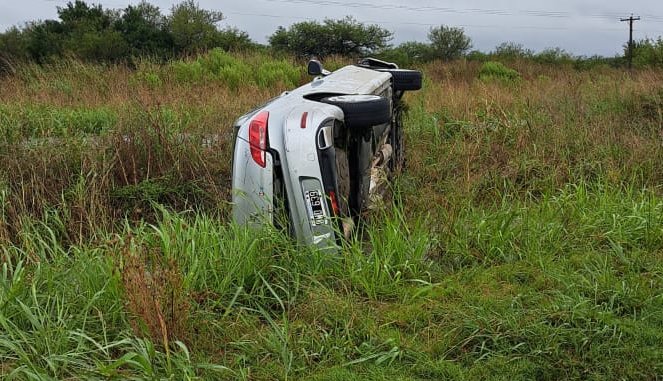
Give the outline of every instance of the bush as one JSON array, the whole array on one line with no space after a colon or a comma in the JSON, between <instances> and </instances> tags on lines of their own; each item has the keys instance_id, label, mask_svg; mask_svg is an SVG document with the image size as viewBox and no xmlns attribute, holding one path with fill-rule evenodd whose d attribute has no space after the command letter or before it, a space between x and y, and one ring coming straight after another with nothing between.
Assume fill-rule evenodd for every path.
<instances>
[{"instance_id":1,"label":"bush","mask_svg":"<svg viewBox=\"0 0 663 381\"><path fill-rule=\"evenodd\" d=\"M489 59L489 55L483 52L476 50L472 50L474 51L469 52L466 57L468 61L473 61L484 62L488 60Z\"/></svg>"},{"instance_id":2,"label":"bush","mask_svg":"<svg viewBox=\"0 0 663 381\"><path fill-rule=\"evenodd\" d=\"M507 67L499 62L490 61L484 63L481 67L479 74L479 78L484 81L494 80L498 80L506 82L512 82L520 80L520 74L516 71Z\"/></svg>"},{"instance_id":3,"label":"bush","mask_svg":"<svg viewBox=\"0 0 663 381\"><path fill-rule=\"evenodd\" d=\"M176 80L183 83L200 83L204 81L219 81L232 89L236 89L243 85L257 85L264 88L268 88L280 83L288 87L292 87L298 84L302 74L301 69L284 60L275 60L268 56L261 56L253 60L237 58L217 48L193 61L176 61L170 64Z\"/></svg>"},{"instance_id":4,"label":"bush","mask_svg":"<svg viewBox=\"0 0 663 381\"><path fill-rule=\"evenodd\" d=\"M242 63L242 64L233 65L224 67L220 69L218 73L216 73L216 78L230 88L234 90L238 89L241 85L246 84L255 83L255 79L252 78L253 73L251 67L247 65Z\"/></svg>"},{"instance_id":5,"label":"bush","mask_svg":"<svg viewBox=\"0 0 663 381\"><path fill-rule=\"evenodd\" d=\"M624 65L625 61L623 57L605 57L594 55L596 56L584 57L577 57L574 63L574 68L578 70L589 70L602 67L605 68L610 68L608 67L616 68Z\"/></svg>"},{"instance_id":6,"label":"bush","mask_svg":"<svg viewBox=\"0 0 663 381\"><path fill-rule=\"evenodd\" d=\"M247 33L231 27L220 29L216 24L224 18L220 12L202 9L192 0L186 0L172 7L170 15L163 15L159 8L144 1L120 10L105 9L100 5L88 5L85 1L77 0L57 9L58 19L31 22L22 27L13 27L0 34L0 72L3 68L3 63L31 59L42 64L63 56L71 56L88 61L109 62L127 60L133 57L142 56L154 57L164 60L172 57L177 54L183 55L205 51L215 47L237 51L256 47L249 37Z\"/></svg>"},{"instance_id":7,"label":"bush","mask_svg":"<svg viewBox=\"0 0 663 381\"><path fill-rule=\"evenodd\" d=\"M230 27L225 28L225 29L218 31L215 41L217 46L222 48L227 51L240 51L254 49L258 46L252 41L247 33L236 28Z\"/></svg>"},{"instance_id":8,"label":"bush","mask_svg":"<svg viewBox=\"0 0 663 381\"><path fill-rule=\"evenodd\" d=\"M307 21L294 24L287 29L280 27L269 39L270 44L275 50L288 52L303 57L318 56L323 57L331 55L359 56L369 54L380 50L386 47L388 42L392 37L392 33L376 25L366 25L357 21L350 16L339 20L327 19L322 23L315 21Z\"/></svg>"},{"instance_id":9,"label":"bush","mask_svg":"<svg viewBox=\"0 0 663 381\"><path fill-rule=\"evenodd\" d=\"M222 49L217 48L212 50L207 54L198 58L198 61L201 65L204 70L210 72L214 74L219 74L222 69L232 66L236 66L244 64L244 63L222 50Z\"/></svg>"},{"instance_id":10,"label":"bush","mask_svg":"<svg viewBox=\"0 0 663 381\"><path fill-rule=\"evenodd\" d=\"M428 38L431 44L431 50L433 57L445 60L450 60L457 59L466 54L472 46L470 37L466 36L462 28L443 26L431 28L428 35Z\"/></svg>"},{"instance_id":11,"label":"bush","mask_svg":"<svg viewBox=\"0 0 663 381\"><path fill-rule=\"evenodd\" d=\"M276 84L280 83L288 87L292 87L296 86L300 79L303 72L289 63L284 61L272 61L263 63L258 69L256 75L256 82L260 87L267 88L271 87Z\"/></svg>"},{"instance_id":12,"label":"bush","mask_svg":"<svg viewBox=\"0 0 663 381\"><path fill-rule=\"evenodd\" d=\"M172 7L170 15L167 20L167 28L171 36L174 48L181 53L190 53L208 49L214 46L218 31L215 24L223 19L221 12L204 10L199 7L193 0L185 0L185 1Z\"/></svg>"},{"instance_id":13,"label":"bush","mask_svg":"<svg viewBox=\"0 0 663 381\"><path fill-rule=\"evenodd\" d=\"M202 64L198 61L188 62L180 61L176 61L171 63L171 67L174 74L175 79L179 82L196 84L201 82L208 77L206 77L206 72L204 69Z\"/></svg>"},{"instance_id":14,"label":"bush","mask_svg":"<svg viewBox=\"0 0 663 381\"><path fill-rule=\"evenodd\" d=\"M572 64L574 61L574 56L571 54L560 48L548 48L534 55L534 59L536 62L548 64Z\"/></svg>"},{"instance_id":15,"label":"bush","mask_svg":"<svg viewBox=\"0 0 663 381\"><path fill-rule=\"evenodd\" d=\"M533 51L524 47L522 44L511 42L504 42L496 47L494 51L489 54L495 58L506 59L530 58L534 55Z\"/></svg>"},{"instance_id":16,"label":"bush","mask_svg":"<svg viewBox=\"0 0 663 381\"><path fill-rule=\"evenodd\" d=\"M379 58L390 62L394 62L403 67L408 67L415 63L421 63L431 61L435 56L433 48L430 44L423 43L421 42L412 41L408 42L405 42L394 48L386 49L378 55Z\"/></svg>"},{"instance_id":17,"label":"bush","mask_svg":"<svg viewBox=\"0 0 663 381\"><path fill-rule=\"evenodd\" d=\"M657 40L647 39L639 41L634 43L633 54L633 63L635 67L663 67L663 38L659 37ZM626 52L628 55L628 50Z\"/></svg>"}]
</instances>

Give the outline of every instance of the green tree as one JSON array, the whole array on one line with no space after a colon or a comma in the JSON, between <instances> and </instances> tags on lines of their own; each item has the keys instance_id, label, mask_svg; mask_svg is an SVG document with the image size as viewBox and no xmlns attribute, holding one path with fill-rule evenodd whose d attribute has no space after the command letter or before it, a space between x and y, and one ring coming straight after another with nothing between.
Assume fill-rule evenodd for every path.
<instances>
[{"instance_id":1,"label":"green tree","mask_svg":"<svg viewBox=\"0 0 663 381\"><path fill-rule=\"evenodd\" d=\"M45 20L28 24L24 31L27 40L26 44L27 54L38 63L42 63L54 56L58 56L62 54L64 42L64 30L60 22L53 20Z\"/></svg>"},{"instance_id":2,"label":"green tree","mask_svg":"<svg viewBox=\"0 0 663 381\"><path fill-rule=\"evenodd\" d=\"M63 29L65 33L77 33L91 31L102 31L110 28L112 24L115 15L111 12L104 10L101 5L89 5L82 0L77 0L73 3L69 2L63 7L57 7L57 12Z\"/></svg>"},{"instance_id":3,"label":"green tree","mask_svg":"<svg viewBox=\"0 0 663 381\"><path fill-rule=\"evenodd\" d=\"M172 38L174 49L179 53L190 53L209 49L213 47L217 44L219 36L219 31L216 24L224 19L221 12L202 9L199 5L192 0L187 0L172 7L170 16L168 18L168 30Z\"/></svg>"},{"instance_id":4,"label":"green tree","mask_svg":"<svg viewBox=\"0 0 663 381\"><path fill-rule=\"evenodd\" d=\"M4 57L4 60L10 61L13 60L24 60L29 58L27 51L28 40L26 34L20 29L16 27L12 27L0 35L0 56Z\"/></svg>"},{"instance_id":5,"label":"green tree","mask_svg":"<svg viewBox=\"0 0 663 381\"><path fill-rule=\"evenodd\" d=\"M394 62L403 67L408 67L415 63L428 62L434 57L433 51L431 45L426 43L414 41L409 41L401 44L396 47L385 49L378 54L378 58L382 59L389 62Z\"/></svg>"},{"instance_id":6,"label":"green tree","mask_svg":"<svg viewBox=\"0 0 663 381\"><path fill-rule=\"evenodd\" d=\"M534 55L534 60L537 62L549 64L571 64L575 62L575 57L570 53L558 47L556 48L548 48L541 51Z\"/></svg>"},{"instance_id":7,"label":"green tree","mask_svg":"<svg viewBox=\"0 0 663 381\"><path fill-rule=\"evenodd\" d=\"M162 15L158 7L143 1L134 6L130 5L122 11L122 15L115 23L115 28L122 36L127 44L131 54L135 56L140 55L154 55L163 57L168 55L172 49L172 43L170 35L166 29L166 17Z\"/></svg>"},{"instance_id":8,"label":"green tree","mask_svg":"<svg viewBox=\"0 0 663 381\"><path fill-rule=\"evenodd\" d=\"M119 17L119 12L103 9L101 5L88 5L82 0L77 0L73 3L69 2L65 7L58 7L58 13L65 36L64 49L83 59L98 61L113 61L125 58L129 52L129 46L120 32L116 31L113 27Z\"/></svg>"},{"instance_id":9,"label":"green tree","mask_svg":"<svg viewBox=\"0 0 663 381\"><path fill-rule=\"evenodd\" d=\"M59 20L47 20L30 23L21 28L14 27L4 33L0 33L0 54L5 62L11 62L17 59L32 59L38 62L47 62L52 56L73 55L84 60L107 61L117 61L133 56L147 55L165 58L178 54L186 54L220 47L226 50L238 50L257 47L245 32L229 27L220 30L216 24L224 18L220 12L201 9L193 0L188 0L174 6L170 15L164 16L157 7L144 1L121 10L104 9L101 5L89 4L81 0L77 0L57 8Z\"/></svg>"},{"instance_id":10,"label":"green tree","mask_svg":"<svg viewBox=\"0 0 663 381\"><path fill-rule=\"evenodd\" d=\"M237 51L252 48L256 46L247 33L234 27L227 27L224 29L219 31L215 39L215 45L227 51Z\"/></svg>"},{"instance_id":11,"label":"green tree","mask_svg":"<svg viewBox=\"0 0 663 381\"><path fill-rule=\"evenodd\" d=\"M428 34L428 38L431 44L433 56L443 60L449 60L458 59L468 52L472 46L471 39L467 36L462 28L445 26L441 24L441 26L431 28Z\"/></svg>"},{"instance_id":12,"label":"green tree","mask_svg":"<svg viewBox=\"0 0 663 381\"><path fill-rule=\"evenodd\" d=\"M269 39L270 45L276 50L289 52L301 56L327 56L336 54L350 56L359 56L373 53L387 47L393 33L376 25L366 25L349 16L340 20L327 19L322 23L315 21L307 21L294 24L287 29L279 27Z\"/></svg>"},{"instance_id":13,"label":"green tree","mask_svg":"<svg viewBox=\"0 0 663 381\"><path fill-rule=\"evenodd\" d=\"M432 45L421 42L413 41L409 41L399 45L398 49L402 50L404 54L411 58L413 61L420 62L425 62L429 61L435 57L435 51Z\"/></svg>"},{"instance_id":14,"label":"green tree","mask_svg":"<svg viewBox=\"0 0 663 381\"><path fill-rule=\"evenodd\" d=\"M663 67L663 38L660 37L656 40L650 39L646 39L634 42L633 51L633 63L635 67ZM628 57L628 45L624 45L625 56Z\"/></svg>"},{"instance_id":15,"label":"green tree","mask_svg":"<svg viewBox=\"0 0 663 381\"><path fill-rule=\"evenodd\" d=\"M67 50L72 52L81 58L94 61L117 61L126 58L129 54L130 49L120 32L110 29L106 29L99 31L88 31L75 34L68 39Z\"/></svg>"},{"instance_id":16,"label":"green tree","mask_svg":"<svg viewBox=\"0 0 663 381\"><path fill-rule=\"evenodd\" d=\"M526 48L521 44L513 42L503 42L495 48L495 50L490 54L499 58L513 59L518 58L531 58L535 53L531 50Z\"/></svg>"}]
</instances>

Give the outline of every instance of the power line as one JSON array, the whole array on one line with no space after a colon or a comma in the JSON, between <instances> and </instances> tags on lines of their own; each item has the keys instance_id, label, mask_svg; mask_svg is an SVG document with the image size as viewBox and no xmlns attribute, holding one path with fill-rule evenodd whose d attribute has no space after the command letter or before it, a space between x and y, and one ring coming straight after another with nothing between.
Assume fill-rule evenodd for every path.
<instances>
[{"instance_id":1,"label":"power line","mask_svg":"<svg viewBox=\"0 0 663 381\"><path fill-rule=\"evenodd\" d=\"M564 18L579 17L605 19L613 19L617 17L615 13L586 14L579 15L564 11L528 10L523 10L511 11L495 9L469 8L456 8L433 6L416 6L384 3L376 4L365 2L348 2L336 0L261 0L267 2L304 5L319 6L327 6L353 8L364 8L390 10L400 10L418 12L434 12L460 14L479 14L497 16L526 16L555 18L559 19ZM647 15L647 19L653 22L663 22L663 16Z\"/></svg>"},{"instance_id":2,"label":"power line","mask_svg":"<svg viewBox=\"0 0 663 381\"><path fill-rule=\"evenodd\" d=\"M497 25L463 24L454 24L455 26L473 28L478 28L501 29L507 28L514 29L543 30L549 30L570 31L570 28L562 27L553 27L517 25ZM226 14L256 17L263 17L281 19L287 19L309 21L314 21L317 19L310 17L306 17L286 15L262 14L258 13L236 12L223 12ZM439 26L439 23L428 23L418 22L396 21L374 20L360 20L361 22L379 24L410 25L431 27L432 26ZM603 28L587 27L587 29L602 31L620 31L623 29L613 28Z\"/></svg>"},{"instance_id":3,"label":"power line","mask_svg":"<svg viewBox=\"0 0 663 381\"><path fill-rule=\"evenodd\" d=\"M430 6L416 6L388 3L380 3L376 4L368 2L356 1L324 0L261 0L268 2L317 6L330 6L339 7L380 9L389 10L401 10L417 12L434 12L460 14L477 14L503 16L527 16L557 18L585 17L583 18L614 19L622 16L620 13L609 12L590 14L575 14L570 12L564 11L532 10L520 10L512 11L495 9L475 8L466 8ZM659 22L663 23L663 16L648 14L641 14L649 22ZM119 1L111 1L106 0L101 3L123 6L126 3ZM48 2L55 2L64 3L68 0L42 0Z\"/></svg>"}]
</instances>

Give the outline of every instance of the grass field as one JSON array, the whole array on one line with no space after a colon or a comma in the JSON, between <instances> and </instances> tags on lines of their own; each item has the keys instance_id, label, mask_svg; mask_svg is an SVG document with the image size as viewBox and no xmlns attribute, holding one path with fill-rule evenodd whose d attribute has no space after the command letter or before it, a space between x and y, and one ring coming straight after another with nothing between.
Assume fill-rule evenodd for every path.
<instances>
[{"instance_id":1,"label":"grass field","mask_svg":"<svg viewBox=\"0 0 663 381\"><path fill-rule=\"evenodd\" d=\"M71 379L448 380L654 380L663 378L663 70L627 72L602 67L584 71L517 61L501 65L470 62L435 63L424 66L425 90L407 95L407 167L394 184L394 202L369 217L363 239L349 242L339 257L328 256L298 245L278 231L251 232L229 223L231 124L235 117L266 99L307 80L302 64L258 55L228 55L217 51L197 59L161 65L140 61L134 67L89 65L67 60L52 66L26 66L0 83L0 378L23 380Z\"/></svg>"}]
</instances>

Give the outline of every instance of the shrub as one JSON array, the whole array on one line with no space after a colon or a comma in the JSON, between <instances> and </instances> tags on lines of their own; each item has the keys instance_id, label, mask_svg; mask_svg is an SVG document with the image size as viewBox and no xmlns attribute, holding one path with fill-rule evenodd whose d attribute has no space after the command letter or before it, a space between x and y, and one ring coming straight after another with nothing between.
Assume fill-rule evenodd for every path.
<instances>
[{"instance_id":1,"label":"shrub","mask_svg":"<svg viewBox=\"0 0 663 381\"><path fill-rule=\"evenodd\" d=\"M384 60L396 63L403 67L411 66L414 63L418 63L431 61L435 56L434 48L429 44L413 41L405 42L394 48L388 49L380 53L378 57Z\"/></svg>"},{"instance_id":2,"label":"shrub","mask_svg":"<svg viewBox=\"0 0 663 381\"><path fill-rule=\"evenodd\" d=\"M205 71L202 64L198 61L188 62L180 61L176 61L171 63L171 67L174 74L175 79L179 82L186 83L198 83L202 82L205 77L206 72Z\"/></svg>"},{"instance_id":3,"label":"shrub","mask_svg":"<svg viewBox=\"0 0 663 381\"><path fill-rule=\"evenodd\" d=\"M339 20L327 19L322 23L315 21L307 21L294 24L287 29L279 27L269 39L270 44L275 50L288 52L302 57L338 55L355 56L369 54L384 48L392 37L392 33L376 25L366 25L357 21L350 16Z\"/></svg>"},{"instance_id":4,"label":"shrub","mask_svg":"<svg viewBox=\"0 0 663 381\"><path fill-rule=\"evenodd\" d=\"M431 28L428 35L428 38L431 44L431 50L433 57L445 60L450 60L457 59L466 54L472 46L471 39L467 36L462 28L443 26Z\"/></svg>"},{"instance_id":5,"label":"shrub","mask_svg":"<svg viewBox=\"0 0 663 381\"><path fill-rule=\"evenodd\" d=\"M258 69L256 73L256 83L261 87L268 88L280 83L288 87L293 87L297 85L302 75L302 71L288 62L282 61L272 61L263 63Z\"/></svg>"},{"instance_id":6,"label":"shrub","mask_svg":"<svg viewBox=\"0 0 663 381\"><path fill-rule=\"evenodd\" d=\"M507 67L499 62L490 61L484 63L481 67L479 74L479 78L484 81L493 80L500 80L506 82L512 82L516 81L520 79L520 74L516 71Z\"/></svg>"},{"instance_id":7,"label":"shrub","mask_svg":"<svg viewBox=\"0 0 663 381\"><path fill-rule=\"evenodd\" d=\"M574 61L574 56L571 54L560 48L548 48L534 55L534 59L536 62L548 64L572 64Z\"/></svg>"},{"instance_id":8,"label":"shrub","mask_svg":"<svg viewBox=\"0 0 663 381\"><path fill-rule=\"evenodd\" d=\"M245 64L241 63L241 64L224 67L217 73L216 77L223 83L231 89L236 90L242 85L255 83L255 81L252 77L252 71L251 67Z\"/></svg>"},{"instance_id":9,"label":"shrub","mask_svg":"<svg viewBox=\"0 0 663 381\"><path fill-rule=\"evenodd\" d=\"M302 74L301 69L284 60L276 60L266 55L259 55L254 59L240 59L222 50L217 48L193 61L176 61L171 64L175 80L184 83L199 83L203 81L218 81L232 89L236 89L243 85L257 85L263 88L268 88L280 83L288 87L296 86L300 81Z\"/></svg>"},{"instance_id":10,"label":"shrub","mask_svg":"<svg viewBox=\"0 0 663 381\"><path fill-rule=\"evenodd\" d=\"M489 59L489 55L483 52L476 50L472 50L474 51L469 52L466 57L468 61L476 61L483 62Z\"/></svg>"},{"instance_id":11,"label":"shrub","mask_svg":"<svg viewBox=\"0 0 663 381\"><path fill-rule=\"evenodd\" d=\"M212 73L216 74L220 73L223 68L230 66L234 66L239 65L243 63L234 57L228 54L221 49L215 48L209 52L205 55L198 58L198 61L201 65L204 70Z\"/></svg>"},{"instance_id":12,"label":"shrub","mask_svg":"<svg viewBox=\"0 0 663 381\"><path fill-rule=\"evenodd\" d=\"M494 51L489 54L495 58L506 59L530 58L534 55L533 51L524 47L522 44L511 42L504 42L496 47Z\"/></svg>"},{"instance_id":13,"label":"shrub","mask_svg":"<svg viewBox=\"0 0 663 381\"><path fill-rule=\"evenodd\" d=\"M647 39L634 43L633 52L633 64L637 67L663 67L663 38L659 37L657 40Z\"/></svg>"}]
</instances>

